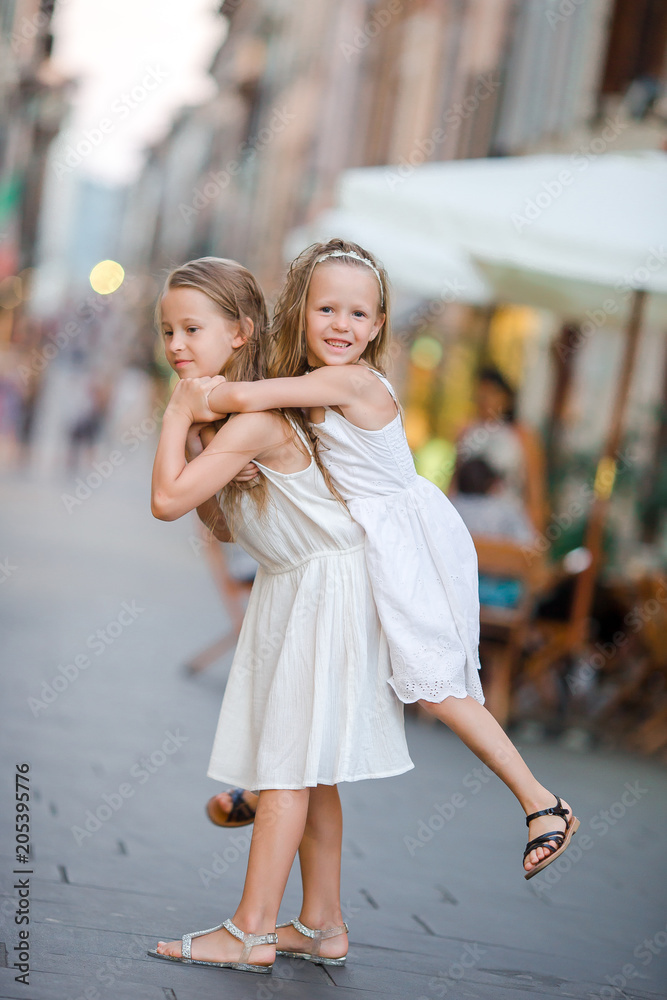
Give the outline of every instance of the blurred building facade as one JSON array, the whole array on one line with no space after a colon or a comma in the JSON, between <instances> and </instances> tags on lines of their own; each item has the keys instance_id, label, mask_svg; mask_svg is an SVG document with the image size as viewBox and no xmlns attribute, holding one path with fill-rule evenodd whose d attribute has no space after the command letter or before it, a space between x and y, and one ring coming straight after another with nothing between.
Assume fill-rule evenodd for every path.
<instances>
[{"instance_id":1,"label":"blurred building facade","mask_svg":"<svg viewBox=\"0 0 667 1000\"><path fill-rule=\"evenodd\" d=\"M0 169L0 277L15 275L33 264L47 150L58 131L66 108L65 81L55 76L49 62L52 40L50 29L54 0L6 0L0 10Z\"/></svg>"},{"instance_id":2,"label":"blurred building facade","mask_svg":"<svg viewBox=\"0 0 667 1000\"><path fill-rule=\"evenodd\" d=\"M6 0L0 7L0 461L7 457L12 458L29 434L40 371L28 363L41 341L42 331L27 313L33 274L48 148L58 132L66 109L67 95L66 81L54 73L50 63L53 0Z\"/></svg>"},{"instance_id":3,"label":"blurred building facade","mask_svg":"<svg viewBox=\"0 0 667 1000\"><path fill-rule=\"evenodd\" d=\"M228 0L221 8L231 27L211 69L220 91L207 105L184 112L166 139L152 150L128 212L127 252L158 269L196 254L213 253L242 258L270 291L280 282L286 234L333 202L337 177L345 168L392 163L409 168L422 162L571 149L603 129L610 115L624 115L631 127L620 129L617 148L659 146L665 137L664 119L651 117L664 78L667 25L664 4L643 0L633 4L617 0L328 0L315 4L304 0ZM136 225L138 214L147 225Z\"/></svg>"}]
</instances>

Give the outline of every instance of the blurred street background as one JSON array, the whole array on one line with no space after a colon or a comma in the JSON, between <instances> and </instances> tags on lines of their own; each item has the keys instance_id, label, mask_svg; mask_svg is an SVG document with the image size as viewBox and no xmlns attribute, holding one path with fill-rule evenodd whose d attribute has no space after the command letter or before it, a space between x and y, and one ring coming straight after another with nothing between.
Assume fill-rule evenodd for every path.
<instances>
[{"instance_id":1,"label":"blurred street background","mask_svg":"<svg viewBox=\"0 0 667 1000\"><path fill-rule=\"evenodd\" d=\"M196 838L216 839L184 805L160 804L172 786L196 808L212 786L202 775L251 572L237 552L207 539L190 517L173 526L153 523L148 507L150 466L171 381L152 320L156 298L168 269L200 255L232 257L253 270L273 302L290 259L311 242L338 235L362 243L387 266L393 287L391 377L399 392L417 468L450 496L474 535L480 563L483 680L489 708L567 793L574 786L587 823L638 780L652 789L625 826L592 843L614 848L589 882L585 862L551 891L512 901L520 934L539 919L572 921L572 937L555 943L567 975L554 962L543 981L523 979L505 950L492 967L517 972L510 985L479 979L461 986L434 967L435 985L371 977L341 987L407 997L456 995L658 996L658 961L622 994L621 971L644 936L664 935L665 918L650 888L664 877L657 813L664 808L667 752L667 4L660 0L224 0L5 0L0 7L0 483L5 514L0 553L6 719L2 764L31 759L54 789L36 808L45 863L43 905L61 899L57 885L124 886L115 855L138 857L130 879L143 901L161 865L148 854L198 850ZM414 813L384 860L401 871L401 906L424 887L410 880L403 837L472 770L475 761L415 713L407 721L422 779L369 783L377 817ZM150 810L120 812L115 835L99 834L86 862L72 829L133 761L155 750L181 724L192 741L151 784ZM455 837L498 862L493 815L467 811ZM144 924L174 905L172 932L182 932L187 884L195 910L200 864L179 867L182 896L140 912ZM386 931L374 892L354 880L365 846L347 848L354 905ZM80 905L42 920L107 930L102 904ZM479 884L472 896L466 942L485 907L502 909L501 891ZM83 997L86 983L44 980L34 997ZM593 922L620 910L602 934L604 948L576 951ZM497 818L504 849L522 827L506 801ZM439 946L447 932L412 903L416 926ZM124 983L124 996L189 996L166 980L158 991ZM74 662L83 652L104 656L105 681ZM354 835L364 828L364 795L348 792ZM405 926L399 919L391 931L391 969L416 969L396 958ZM71 942L45 936L45 954L69 954ZM8 974L6 997L23 994ZM464 945L448 944L450 965ZM65 971L54 958L44 975Z\"/></svg>"}]
</instances>

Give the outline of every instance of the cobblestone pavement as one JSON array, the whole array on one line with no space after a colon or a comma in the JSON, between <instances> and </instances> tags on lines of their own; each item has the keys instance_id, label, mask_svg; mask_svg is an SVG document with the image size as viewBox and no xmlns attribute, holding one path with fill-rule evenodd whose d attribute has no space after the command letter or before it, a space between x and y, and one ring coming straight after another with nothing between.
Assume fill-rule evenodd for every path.
<instances>
[{"instance_id":1,"label":"cobblestone pavement","mask_svg":"<svg viewBox=\"0 0 667 1000\"><path fill-rule=\"evenodd\" d=\"M0 553L3 632L2 869L0 997L36 1000L237 1000L397 997L401 1000L538 997L650 998L667 996L667 914L663 849L667 777L658 764L623 754L572 752L549 743L521 747L542 780L576 806L582 828L562 860L528 883L522 878L523 814L511 796L444 727L408 720L408 739L417 769L397 778L342 787L345 815L343 897L352 940L347 967L328 969L278 958L272 977L159 964L144 953L156 940L217 923L233 912L242 886L250 830L220 831L207 822L202 805L217 786L204 775L230 658L193 681L184 675L181 664L224 631L224 614L197 546L191 518L167 525L153 520L147 503L152 443L147 442L74 503L76 475L46 482L24 472L4 476ZM15 863L14 765L30 763L32 864ZM282 910L285 919L299 912L299 876L293 871ZM28 929L29 985L17 981L17 967ZM14 916L29 904L30 924L17 924Z\"/></svg>"}]
</instances>

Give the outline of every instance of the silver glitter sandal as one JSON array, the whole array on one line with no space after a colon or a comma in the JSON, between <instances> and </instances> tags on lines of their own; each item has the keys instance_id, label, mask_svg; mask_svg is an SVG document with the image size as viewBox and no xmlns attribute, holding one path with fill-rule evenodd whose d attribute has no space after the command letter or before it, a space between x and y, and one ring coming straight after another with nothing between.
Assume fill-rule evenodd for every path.
<instances>
[{"instance_id":1,"label":"silver glitter sandal","mask_svg":"<svg viewBox=\"0 0 667 1000\"><path fill-rule=\"evenodd\" d=\"M347 934L349 930L348 926L344 921L343 925L323 930L309 928L296 919L284 923L278 924L276 929L292 926L301 934L313 940L313 945L310 952L299 952L288 950L277 950L276 954L278 955L301 959L322 965L341 966L345 964L347 955L337 958L329 958L319 955L321 941L338 936L342 934Z\"/></svg>"},{"instance_id":2,"label":"silver glitter sandal","mask_svg":"<svg viewBox=\"0 0 667 1000\"><path fill-rule=\"evenodd\" d=\"M271 972L274 964L253 964L247 962L252 948L259 945L270 945L277 944L279 938L275 932L262 935L247 934L240 930L231 919L227 919L223 924L208 929L182 935L182 956L174 956L161 954L154 949L146 951L149 956L178 963L231 969L262 974L267 974ZM197 960L191 957L191 943L193 939L219 930L224 928L234 937L241 941L244 946L239 960L234 962L221 962Z\"/></svg>"}]
</instances>

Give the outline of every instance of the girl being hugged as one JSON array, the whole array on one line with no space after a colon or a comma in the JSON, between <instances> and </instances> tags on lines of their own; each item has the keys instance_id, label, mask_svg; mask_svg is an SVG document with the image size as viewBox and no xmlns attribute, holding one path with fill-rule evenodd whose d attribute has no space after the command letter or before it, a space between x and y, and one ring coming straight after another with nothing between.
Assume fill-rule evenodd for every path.
<instances>
[{"instance_id":1,"label":"girl being hugged","mask_svg":"<svg viewBox=\"0 0 667 1000\"><path fill-rule=\"evenodd\" d=\"M181 941L162 942L149 954L164 959L269 973L276 952L336 966L346 961L347 937L340 906L340 878L342 819L336 783L402 773L412 767L405 742L401 706L386 683L390 673L389 653L372 597L364 555L363 531L328 487L301 412L271 411L236 415L226 421L206 447L186 463L186 445L196 434L191 406L201 397L200 382L217 384L216 373L251 381L262 375L267 316L263 296L252 274L234 261L206 257L177 268L168 278L158 306L167 359L180 378L166 410L153 470L152 509L155 517L171 521L196 508L220 541L237 540L260 563L225 692L208 772L214 779L260 791L243 895L232 919L208 930L184 935ZM276 927L279 904L298 847L304 895L300 919ZM260 483L248 487L231 483L251 459L261 471Z\"/></svg>"},{"instance_id":2,"label":"girl being hugged","mask_svg":"<svg viewBox=\"0 0 667 1000\"><path fill-rule=\"evenodd\" d=\"M253 383L200 383L201 395L193 410L197 419L210 420L229 412L244 413L277 407L307 407L321 446L321 459L354 518L365 529L367 562L377 608L389 644L392 667L391 685L403 703L418 702L455 732L471 750L505 782L525 810L530 839L523 860L525 878L532 877L564 852L579 824L567 803L552 794L535 778L499 724L486 709L479 677L479 612L477 559L471 536L450 501L433 483L417 475L408 445L397 398L382 369L389 341L389 300L387 276L377 259L357 244L335 239L311 246L292 263L275 311L269 379Z\"/></svg>"}]
</instances>

